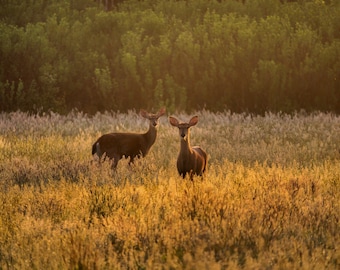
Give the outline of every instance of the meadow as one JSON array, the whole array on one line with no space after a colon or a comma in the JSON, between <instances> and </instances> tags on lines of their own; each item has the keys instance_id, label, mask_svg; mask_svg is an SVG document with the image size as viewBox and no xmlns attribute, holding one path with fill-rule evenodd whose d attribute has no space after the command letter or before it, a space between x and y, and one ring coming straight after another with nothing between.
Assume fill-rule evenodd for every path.
<instances>
[{"instance_id":1,"label":"meadow","mask_svg":"<svg viewBox=\"0 0 340 270\"><path fill-rule=\"evenodd\" d=\"M113 173L108 162L98 165L91 155L91 145L102 133L130 131L141 132L147 130L147 121L133 111L125 114L112 112L100 113L91 116L76 111L65 115L50 113L35 115L20 112L0 113L0 269L340 269L340 206L340 116L324 113L267 114L263 116L198 111L199 123L191 130L191 142L204 148L209 154L208 170L204 178L182 179L177 175L176 164L179 147L178 129L170 126L166 117L162 117L157 139L148 156L129 167L126 160L120 162L117 171ZM179 119L188 120L191 115L175 114Z\"/></svg>"}]
</instances>

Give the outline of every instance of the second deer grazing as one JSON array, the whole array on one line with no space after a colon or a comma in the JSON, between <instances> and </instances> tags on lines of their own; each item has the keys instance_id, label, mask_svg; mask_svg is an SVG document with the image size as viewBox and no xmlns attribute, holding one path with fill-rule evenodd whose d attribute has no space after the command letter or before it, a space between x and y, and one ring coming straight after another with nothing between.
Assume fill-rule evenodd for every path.
<instances>
[{"instance_id":1,"label":"second deer grazing","mask_svg":"<svg viewBox=\"0 0 340 270\"><path fill-rule=\"evenodd\" d=\"M197 146L190 146L190 128L198 123L198 116L194 116L188 123L180 123L177 119L173 117L169 117L169 121L171 125L177 127L179 130L179 134L181 138L181 146L179 154L177 161L177 166L178 172L184 179L187 173L189 174L191 180L193 180L193 175L203 176L204 171L205 172L207 164L207 155L205 151L201 147Z\"/></svg>"},{"instance_id":2,"label":"second deer grazing","mask_svg":"<svg viewBox=\"0 0 340 270\"><path fill-rule=\"evenodd\" d=\"M100 159L104 156L112 160L112 168L116 169L117 166L120 159L130 157L129 164L133 163L135 157L145 157L156 140L157 132L158 121L161 116L165 114L165 108L161 108L156 114L149 113L144 110L140 110L140 115L145 118L149 120L149 128L147 132L142 134L134 133L111 133L102 135L92 146L92 155L97 155Z\"/></svg>"}]
</instances>

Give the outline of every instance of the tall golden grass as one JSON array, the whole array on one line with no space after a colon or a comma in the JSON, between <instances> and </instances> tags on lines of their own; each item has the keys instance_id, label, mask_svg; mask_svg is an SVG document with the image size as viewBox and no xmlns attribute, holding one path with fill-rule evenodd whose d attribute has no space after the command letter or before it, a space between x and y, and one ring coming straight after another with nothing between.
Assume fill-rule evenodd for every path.
<instances>
[{"instance_id":1,"label":"tall golden grass","mask_svg":"<svg viewBox=\"0 0 340 270\"><path fill-rule=\"evenodd\" d=\"M178 131L168 124L166 117L162 117L157 140L148 156L129 167L126 160L119 163L117 172L113 173L108 162L98 165L91 156L91 145L99 135L112 131L146 131L147 123L133 111L127 114L107 113L89 116L76 112L63 116L57 114L33 115L22 113L0 114L0 269L340 269L340 228L339 224L340 172L340 116L322 113L287 115L270 113L262 117L243 114L220 113L216 114L200 110L198 125L192 128L191 143L203 146L209 154L209 167L204 179L184 180L177 175L176 162L179 146ZM179 119L186 120L191 116L179 114Z\"/></svg>"}]
</instances>

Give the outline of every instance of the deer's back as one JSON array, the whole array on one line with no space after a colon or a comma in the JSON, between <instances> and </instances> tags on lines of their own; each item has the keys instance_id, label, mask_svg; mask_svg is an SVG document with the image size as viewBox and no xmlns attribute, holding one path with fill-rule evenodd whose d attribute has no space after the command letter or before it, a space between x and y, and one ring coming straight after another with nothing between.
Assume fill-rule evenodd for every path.
<instances>
[{"instance_id":1,"label":"deer's back","mask_svg":"<svg viewBox=\"0 0 340 270\"><path fill-rule=\"evenodd\" d=\"M205 160L207 159L207 154L202 148L198 146L194 146L193 148L192 146L193 151L195 151L197 153Z\"/></svg>"},{"instance_id":2,"label":"deer's back","mask_svg":"<svg viewBox=\"0 0 340 270\"><path fill-rule=\"evenodd\" d=\"M98 140L99 145L102 153L110 158L128 156L134 157L144 153L145 149L144 144L144 140L142 134L128 133L110 133L101 136Z\"/></svg>"},{"instance_id":3,"label":"deer's back","mask_svg":"<svg viewBox=\"0 0 340 270\"><path fill-rule=\"evenodd\" d=\"M196 146L192 147L193 151L196 152L197 156L198 156L196 166L197 166L196 170L197 174L201 174L205 171L207 162L207 154L202 148L198 146Z\"/></svg>"}]
</instances>

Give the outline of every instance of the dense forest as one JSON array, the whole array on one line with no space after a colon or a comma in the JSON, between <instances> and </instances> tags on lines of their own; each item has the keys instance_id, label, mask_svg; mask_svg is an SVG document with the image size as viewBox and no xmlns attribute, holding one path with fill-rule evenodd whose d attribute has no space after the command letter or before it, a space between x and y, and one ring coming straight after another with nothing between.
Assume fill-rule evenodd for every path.
<instances>
[{"instance_id":1,"label":"dense forest","mask_svg":"<svg viewBox=\"0 0 340 270\"><path fill-rule=\"evenodd\" d=\"M127 0L123 1L63 0L0 0L0 111L52 111L63 113L76 109L89 113L108 110L125 111L134 108L158 108L165 105L170 111L181 110L189 111L203 109L214 111L228 110L238 112L262 113L266 111L279 112L290 112L303 109L307 111L319 110L340 113L340 0L302 0L293 1L277 0L178 0Z\"/></svg>"}]
</instances>

